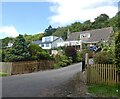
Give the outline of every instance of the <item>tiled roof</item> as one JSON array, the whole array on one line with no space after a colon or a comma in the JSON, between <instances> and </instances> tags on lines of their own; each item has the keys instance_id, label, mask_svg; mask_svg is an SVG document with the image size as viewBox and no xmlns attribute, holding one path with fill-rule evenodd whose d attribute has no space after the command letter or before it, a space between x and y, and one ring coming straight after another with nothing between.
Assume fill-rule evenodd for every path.
<instances>
[{"instance_id":1,"label":"tiled roof","mask_svg":"<svg viewBox=\"0 0 120 99\"><path fill-rule=\"evenodd\" d=\"M42 40L36 40L38 41L33 41L34 44L41 44L42 42Z\"/></svg>"},{"instance_id":2,"label":"tiled roof","mask_svg":"<svg viewBox=\"0 0 120 99\"><path fill-rule=\"evenodd\" d=\"M103 40L103 41L108 39L108 38L113 31L113 28L111 27L107 27L109 28L105 28L92 30L85 31L72 33L70 34L68 39L65 41L71 41L78 40L79 37L80 39L80 34L90 33L89 34L91 35L90 38L82 38L81 40L85 41L86 42L92 42L99 41Z\"/></svg>"}]
</instances>

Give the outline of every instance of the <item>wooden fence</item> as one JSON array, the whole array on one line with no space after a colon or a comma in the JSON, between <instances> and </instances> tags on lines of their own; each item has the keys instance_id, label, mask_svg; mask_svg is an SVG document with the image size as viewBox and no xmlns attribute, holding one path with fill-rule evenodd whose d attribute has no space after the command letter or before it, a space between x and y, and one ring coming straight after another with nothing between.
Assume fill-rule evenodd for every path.
<instances>
[{"instance_id":1,"label":"wooden fence","mask_svg":"<svg viewBox=\"0 0 120 99\"><path fill-rule=\"evenodd\" d=\"M32 61L18 62L6 63L2 63L2 72L8 73L9 75L21 74L35 72L43 70L52 69L53 67L54 62L52 61L47 60L44 60L40 61ZM8 65L9 63L9 67ZM9 70L9 73L8 72Z\"/></svg>"},{"instance_id":2,"label":"wooden fence","mask_svg":"<svg viewBox=\"0 0 120 99\"><path fill-rule=\"evenodd\" d=\"M13 62L0 62L0 72L3 72L9 74L7 75L11 75L12 63Z\"/></svg>"},{"instance_id":3,"label":"wooden fence","mask_svg":"<svg viewBox=\"0 0 120 99\"><path fill-rule=\"evenodd\" d=\"M102 84L111 85L118 84L118 75L116 71L116 66L111 64L95 64L93 65L89 65L87 68L87 83L90 84Z\"/></svg>"}]
</instances>

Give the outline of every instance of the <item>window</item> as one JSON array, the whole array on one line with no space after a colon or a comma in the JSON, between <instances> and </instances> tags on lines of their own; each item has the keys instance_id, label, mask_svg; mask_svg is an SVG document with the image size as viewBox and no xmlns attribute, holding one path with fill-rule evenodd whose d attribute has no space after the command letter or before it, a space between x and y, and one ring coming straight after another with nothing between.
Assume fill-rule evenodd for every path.
<instances>
[{"instance_id":1,"label":"window","mask_svg":"<svg viewBox=\"0 0 120 99\"><path fill-rule=\"evenodd\" d=\"M44 47L44 44L42 44L41 47Z\"/></svg>"},{"instance_id":2,"label":"window","mask_svg":"<svg viewBox=\"0 0 120 99\"><path fill-rule=\"evenodd\" d=\"M80 38L90 38L91 35L88 33L84 33L86 34L80 34Z\"/></svg>"},{"instance_id":3,"label":"window","mask_svg":"<svg viewBox=\"0 0 120 99\"><path fill-rule=\"evenodd\" d=\"M50 41L50 37L46 37L48 38L45 38L45 42L49 42Z\"/></svg>"},{"instance_id":4,"label":"window","mask_svg":"<svg viewBox=\"0 0 120 99\"><path fill-rule=\"evenodd\" d=\"M46 44L46 47L49 47L49 44Z\"/></svg>"}]
</instances>

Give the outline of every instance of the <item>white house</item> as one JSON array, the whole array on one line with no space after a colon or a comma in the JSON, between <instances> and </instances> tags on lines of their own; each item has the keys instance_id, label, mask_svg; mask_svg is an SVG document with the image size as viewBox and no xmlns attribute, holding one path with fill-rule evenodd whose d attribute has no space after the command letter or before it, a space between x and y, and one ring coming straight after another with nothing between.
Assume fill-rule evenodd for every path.
<instances>
[{"instance_id":1,"label":"white house","mask_svg":"<svg viewBox=\"0 0 120 99\"><path fill-rule=\"evenodd\" d=\"M57 43L59 42L63 42L63 39L61 37L53 36L45 36L47 37L43 37L42 40L38 40L33 42L34 44L38 44L42 49L48 49L57 48Z\"/></svg>"}]
</instances>

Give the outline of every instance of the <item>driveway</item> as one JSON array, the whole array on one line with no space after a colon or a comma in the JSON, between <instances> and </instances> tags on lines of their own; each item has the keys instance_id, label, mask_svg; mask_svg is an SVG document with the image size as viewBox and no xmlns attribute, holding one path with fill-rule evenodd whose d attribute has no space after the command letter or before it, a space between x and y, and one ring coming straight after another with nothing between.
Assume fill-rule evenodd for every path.
<instances>
[{"instance_id":1,"label":"driveway","mask_svg":"<svg viewBox=\"0 0 120 99\"><path fill-rule=\"evenodd\" d=\"M72 80L70 79L74 76L73 75L81 71L82 69L82 64L80 63L76 63L78 64L71 65L67 67L62 68L53 70L42 71L34 73L26 74L17 75L5 77L2 78L2 93L3 97L35 97L42 96L43 90L45 90L56 87L67 82L67 81Z\"/></svg>"}]
</instances>

